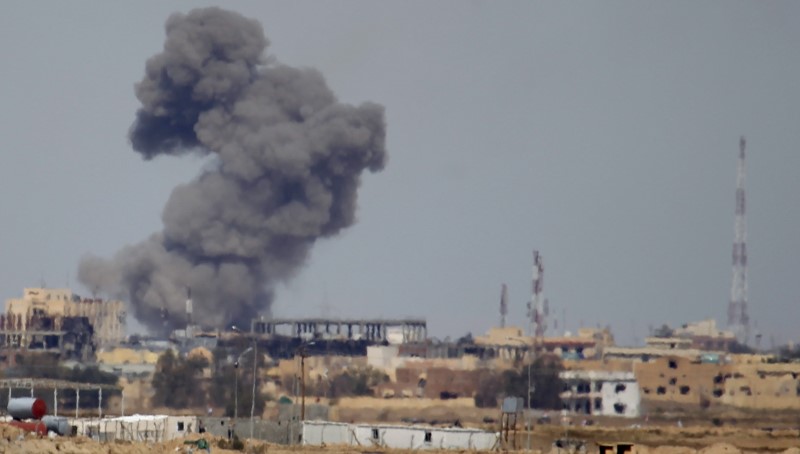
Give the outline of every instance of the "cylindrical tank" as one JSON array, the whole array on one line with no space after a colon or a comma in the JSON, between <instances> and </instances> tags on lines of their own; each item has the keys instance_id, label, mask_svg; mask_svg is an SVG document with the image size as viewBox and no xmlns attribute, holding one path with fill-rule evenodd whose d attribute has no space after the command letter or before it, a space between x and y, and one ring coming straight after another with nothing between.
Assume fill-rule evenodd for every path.
<instances>
[{"instance_id":1,"label":"cylindrical tank","mask_svg":"<svg viewBox=\"0 0 800 454\"><path fill-rule=\"evenodd\" d=\"M48 430L44 423L40 421L29 422L17 421L12 421L8 423L8 424L26 431L35 433L42 436L46 436L48 431Z\"/></svg>"},{"instance_id":2,"label":"cylindrical tank","mask_svg":"<svg viewBox=\"0 0 800 454\"><path fill-rule=\"evenodd\" d=\"M42 418L42 421L45 425L48 431L56 432L58 435L65 436L70 434L70 427L67 418L62 416L57 416L47 415Z\"/></svg>"},{"instance_id":3,"label":"cylindrical tank","mask_svg":"<svg viewBox=\"0 0 800 454\"><path fill-rule=\"evenodd\" d=\"M18 420L25 419L41 419L47 412L47 406L44 400L38 398L28 397L22 398L13 398L9 400L7 408L8 414L13 418Z\"/></svg>"}]
</instances>

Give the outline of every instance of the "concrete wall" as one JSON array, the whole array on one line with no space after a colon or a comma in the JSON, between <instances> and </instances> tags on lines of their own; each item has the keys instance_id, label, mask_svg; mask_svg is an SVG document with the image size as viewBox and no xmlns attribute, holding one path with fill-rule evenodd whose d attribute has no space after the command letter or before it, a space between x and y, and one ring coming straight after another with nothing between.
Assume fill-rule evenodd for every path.
<instances>
[{"instance_id":1,"label":"concrete wall","mask_svg":"<svg viewBox=\"0 0 800 454\"><path fill-rule=\"evenodd\" d=\"M602 407L601 414L607 416L638 417L640 414L640 393L638 384L631 373L630 379L615 381L606 381L602 383L601 388Z\"/></svg>"},{"instance_id":2,"label":"concrete wall","mask_svg":"<svg viewBox=\"0 0 800 454\"><path fill-rule=\"evenodd\" d=\"M267 441L273 443L285 445L299 443L300 439L301 431L299 422L294 422L282 420L272 421L257 419L253 421L253 438ZM239 418L237 422L231 418L209 417L199 418L206 432L221 437L228 437L228 429L231 428L231 437L234 433L243 439L250 437L250 418Z\"/></svg>"}]
</instances>

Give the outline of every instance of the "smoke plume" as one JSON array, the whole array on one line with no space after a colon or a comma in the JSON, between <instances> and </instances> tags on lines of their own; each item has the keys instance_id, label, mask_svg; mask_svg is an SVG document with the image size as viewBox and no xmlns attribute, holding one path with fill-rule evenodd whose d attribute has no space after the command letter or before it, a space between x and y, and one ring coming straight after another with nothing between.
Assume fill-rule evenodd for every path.
<instances>
[{"instance_id":1,"label":"smoke plume","mask_svg":"<svg viewBox=\"0 0 800 454\"><path fill-rule=\"evenodd\" d=\"M339 103L317 70L292 68L266 57L267 40L259 23L216 7L172 15L167 21L164 50L147 61L144 79L134 87L141 105L128 135L135 151L148 161L160 155L212 154L213 164L194 180L174 189L162 213L163 229L140 243L123 248L110 259L87 255L79 265L79 279L90 290L127 300L134 316L152 330L184 326L186 287L191 287L195 320L202 324L220 327L234 323L249 326L249 318L269 311L275 285L292 277L302 267L315 240L333 235L354 223L357 191L363 170L382 170L386 159L384 114L382 106L370 103L355 106Z\"/></svg>"}]
</instances>

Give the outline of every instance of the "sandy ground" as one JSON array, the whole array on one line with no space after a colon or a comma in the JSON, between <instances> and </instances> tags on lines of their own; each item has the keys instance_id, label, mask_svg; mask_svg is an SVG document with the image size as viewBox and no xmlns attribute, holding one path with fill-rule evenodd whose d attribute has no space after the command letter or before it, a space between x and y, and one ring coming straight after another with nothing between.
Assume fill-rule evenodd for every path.
<instances>
[{"instance_id":1,"label":"sandy ground","mask_svg":"<svg viewBox=\"0 0 800 454\"><path fill-rule=\"evenodd\" d=\"M794 430L774 431L738 428L615 428L586 427L565 429L558 426L539 426L531 434L518 432L516 449L510 438L506 449L501 451L525 451L525 447L530 446L530 451L540 454L565 454L551 447L554 439L566 437L582 440L586 443L586 454L598 453L598 443L614 444L624 442L633 443L633 454L730 454L769 453L800 454L800 433ZM135 443L131 442L101 443L83 437L61 438L41 438L12 427L0 425L0 453L16 454L20 453L131 454L182 453L191 452L182 440L159 443ZM304 452L324 454L394 452L399 453L405 451L378 449L360 449L345 447L289 447L257 442L246 442L245 453L293 454ZM213 453L236 453L243 452L219 448L220 438L206 437L210 442Z\"/></svg>"}]
</instances>

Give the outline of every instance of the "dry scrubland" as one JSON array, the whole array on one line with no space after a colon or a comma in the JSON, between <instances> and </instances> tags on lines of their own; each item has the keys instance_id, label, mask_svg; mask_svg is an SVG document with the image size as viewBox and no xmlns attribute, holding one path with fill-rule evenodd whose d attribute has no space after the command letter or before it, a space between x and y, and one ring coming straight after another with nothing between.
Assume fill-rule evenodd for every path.
<instances>
[{"instance_id":1,"label":"dry scrubland","mask_svg":"<svg viewBox=\"0 0 800 454\"><path fill-rule=\"evenodd\" d=\"M663 428L619 429L590 427L570 430L568 436L588 440L587 453L598 452L594 442L635 442L634 454L714 454L769 453L800 454L800 438L797 431L767 431L751 429ZM181 440L159 443L100 443L82 437L49 439L36 437L9 426L0 426L0 453L60 453L93 454L97 453L120 454L147 454L185 452L186 447ZM398 450L386 450L374 447L354 448L334 447L320 448L298 447L293 448L263 443L248 443L244 449L245 453L263 453L286 454L302 452L333 454L346 453L405 452ZM564 429L556 426L538 427L531 435L533 451L543 454L550 453L552 440L564 436ZM212 453L234 453L243 452L219 447L220 438L204 437L211 442ZM520 443L525 443L529 435L521 433L519 437Z\"/></svg>"}]
</instances>

